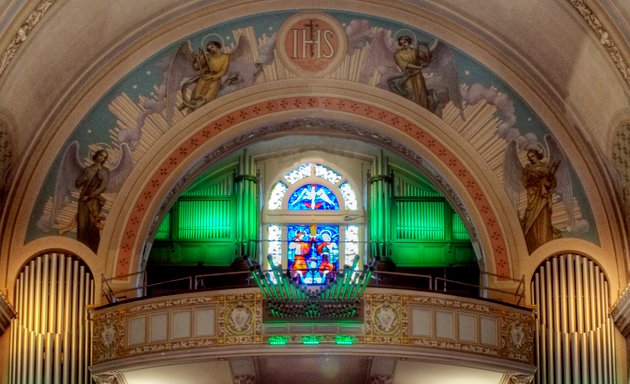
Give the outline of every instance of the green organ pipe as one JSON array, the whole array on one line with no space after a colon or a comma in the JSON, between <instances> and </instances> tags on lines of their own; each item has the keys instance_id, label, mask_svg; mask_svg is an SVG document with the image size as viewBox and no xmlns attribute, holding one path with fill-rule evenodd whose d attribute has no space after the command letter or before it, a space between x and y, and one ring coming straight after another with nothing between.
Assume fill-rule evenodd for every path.
<instances>
[{"instance_id":1,"label":"green organ pipe","mask_svg":"<svg viewBox=\"0 0 630 384\"><path fill-rule=\"evenodd\" d=\"M238 173L235 177L235 182L237 202L237 216L236 235L239 251L239 256L243 256L254 257L257 252L257 247L256 242L257 238L259 217L257 187L258 180L255 170L255 163L250 155L243 151L239 162Z\"/></svg>"},{"instance_id":2,"label":"green organ pipe","mask_svg":"<svg viewBox=\"0 0 630 384\"><path fill-rule=\"evenodd\" d=\"M390 256L388 245L390 242L390 225L391 209L390 205L391 201L392 177L389 173L388 159L381 152L372 165L369 180L369 222L372 257L378 256L383 259L388 259Z\"/></svg>"}]
</instances>

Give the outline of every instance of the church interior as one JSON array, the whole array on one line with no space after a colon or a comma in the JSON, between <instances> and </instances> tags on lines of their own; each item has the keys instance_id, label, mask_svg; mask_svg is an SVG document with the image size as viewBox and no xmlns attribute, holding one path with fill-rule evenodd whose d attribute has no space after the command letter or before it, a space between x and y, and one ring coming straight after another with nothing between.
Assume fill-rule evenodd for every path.
<instances>
[{"instance_id":1,"label":"church interior","mask_svg":"<svg viewBox=\"0 0 630 384\"><path fill-rule=\"evenodd\" d=\"M0 0L0 383L215 384L428 384L627 383L630 377L630 2L619 0L502 1L420 0L207 0Z\"/></svg>"}]
</instances>

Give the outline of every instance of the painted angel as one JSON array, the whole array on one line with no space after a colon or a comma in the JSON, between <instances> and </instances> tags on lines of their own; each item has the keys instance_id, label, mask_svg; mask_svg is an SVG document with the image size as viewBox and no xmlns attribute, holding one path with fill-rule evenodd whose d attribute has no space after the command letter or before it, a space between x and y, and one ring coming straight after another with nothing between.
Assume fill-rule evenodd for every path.
<instances>
[{"instance_id":1,"label":"painted angel","mask_svg":"<svg viewBox=\"0 0 630 384\"><path fill-rule=\"evenodd\" d=\"M86 166L79 153L79 144L76 140L67 147L62 156L61 163L56 177L54 194L52 198L52 211L41 219L38 226L47 231L58 225L56 221L62 210L69 204L72 197L72 191L79 189L77 205L77 214L70 226L76 225L77 240L87 245L96 253L100 239L100 231L104 224L105 217L102 211L105 202L104 193L117 193L134 167L132 152L127 144L120 144L120 155L117 162L110 169L106 165L111 153L105 149L100 149L94 152L91 157L92 163ZM61 234L70 228L60 229Z\"/></svg>"},{"instance_id":2,"label":"painted angel","mask_svg":"<svg viewBox=\"0 0 630 384\"><path fill-rule=\"evenodd\" d=\"M175 107L177 94L181 91L182 105L178 105L179 109L191 112L222 95L254 84L256 78L261 72L263 63L273 59L264 46L258 61L254 60L253 48L249 38L245 35L241 35L235 47L230 52L225 52L221 42L214 40L208 42L196 52L192 49L191 42L187 41L181 45L175 55L170 60L165 78L166 86L166 97L167 119L170 126L172 122L173 107ZM271 39L271 44L275 43L275 39ZM272 48L269 52L273 52Z\"/></svg>"},{"instance_id":3,"label":"painted angel","mask_svg":"<svg viewBox=\"0 0 630 384\"><path fill-rule=\"evenodd\" d=\"M295 205L299 203L303 203L306 207L312 210L318 209L323 203L317 201L320 200L334 207L335 204L328 196L323 188L318 189L316 185L312 184L311 183L310 187L303 189L299 196L297 196L291 204L291 206Z\"/></svg>"},{"instance_id":4,"label":"painted angel","mask_svg":"<svg viewBox=\"0 0 630 384\"><path fill-rule=\"evenodd\" d=\"M464 106L457 72L453 55L449 47L437 39L431 44L424 42L415 42L411 34L401 34L394 42L386 30L381 30L373 37L359 74L359 82L370 84L376 73L381 78L375 86L392 91L414 102L441 117L444 106L450 101L459 109L462 119Z\"/></svg>"},{"instance_id":5,"label":"painted angel","mask_svg":"<svg viewBox=\"0 0 630 384\"><path fill-rule=\"evenodd\" d=\"M569 165L559 146L550 135L546 135L544 139L545 144L527 148L526 153L527 163L523 165L518 156L518 146L516 140L512 140L507 147L504 160L504 186L517 212L522 192L526 194L526 204L524 211L519 214L527 246L530 253L543 244L559 236L559 230L552 225L553 202L554 196L558 195L561 199L568 216L569 228L573 226L575 221L573 207L573 192Z\"/></svg>"},{"instance_id":6,"label":"painted angel","mask_svg":"<svg viewBox=\"0 0 630 384\"><path fill-rule=\"evenodd\" d=\"M274 61L275 33L258 50L258 58L255 62L251 44L247 35L241 35L235 48L228 52L224 52L225 48L219 41L211 41L206 44L205 50L193 51L190 41L183 43L172 57L166 57L157 62L157 67L163 78L162 82L151 97L144 100L142 104L143 110L138 116L135 127L119 131L118 142L126 143L133 149L142 139L142 130L146 117L151 114L166 112L167 125L172 127L174 108L190 112L215 98L233 91L252 85L263 70L264 65ZM177 98L180 93L183 101L181 105L177 106Z\"/></svg>"}]
</instances>

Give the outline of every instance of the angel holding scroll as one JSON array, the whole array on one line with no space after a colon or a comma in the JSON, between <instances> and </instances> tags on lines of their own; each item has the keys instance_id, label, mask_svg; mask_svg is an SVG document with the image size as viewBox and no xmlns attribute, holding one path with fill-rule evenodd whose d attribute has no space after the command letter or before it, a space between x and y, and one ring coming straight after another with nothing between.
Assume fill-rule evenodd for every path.
<instances>
[{"instance_id":1,"label":"angel holding scroll","mask_svg":"<svg viewBox=\"0 0 630 384\"><path fill-rule=\"evenodd\" d=\"M76 237L78 241L85 244L96 253L100 242L100 233L105 223L106 217L104 210L107 198L104 194L117 194L134 167L133 154L128 144L124 143L119 145L116 150L103 143L92 144L97 148L93 149L88 161L80 155L79 141L72 141L63 152L61 158L61 163L57 172L54 190L51 200L50 211L44 212L38 222L38 227L47 232L57 228L59 235L76 229ZM76 213L70 222L61 222L67 215L63 213L71 202L76 202ZM111 162L113 154L115 161ZM78 188L78 198L75 192Z\"/></svg>"}]
</instances>

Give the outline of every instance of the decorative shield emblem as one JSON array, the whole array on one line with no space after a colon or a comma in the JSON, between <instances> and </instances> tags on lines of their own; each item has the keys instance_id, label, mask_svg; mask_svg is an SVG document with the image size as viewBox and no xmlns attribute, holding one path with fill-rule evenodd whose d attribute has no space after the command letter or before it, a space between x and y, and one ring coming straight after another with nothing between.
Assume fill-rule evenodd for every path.
<instances>
[{"instance_id":1,"label":"decorative shield emblem","mask_svg":"<svg viewBox=\"0 0 630 384\"><path fill-rule=\"evenodd\" d=\"M229 314L228 325L232 332L237 333L243 333L247 331L251 326L252 315L251 310L247 307L241 304L238 304L234 307L233 307Z\"/></svg>"},{"instance_id":2,"label":"decorative shield emblem","mask_svg":"<svg viewBox=\"0 0 630 384\"><path fill-rule=\"evenodd\" d=\"M114 327L110 324L106 324L103 328L101 334L101 338L102 342L105 347L108 347L113 343L115 335L115 331Z\"/></svg>"},{"instance_id":3,"label":"decorative shield emblem","mask_svg":"<svg viewBox=\"0 0 630 384\"><path fill-rule=\"evenodd\" d=\"M384 333L393 333L398 327L398 317L396 311L387 303L386 303L376 308L374 318L374 323L376 328L380 331Z\"/></svg>"}]
</instances>

